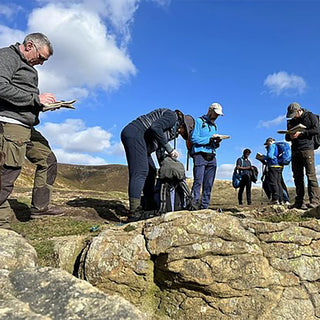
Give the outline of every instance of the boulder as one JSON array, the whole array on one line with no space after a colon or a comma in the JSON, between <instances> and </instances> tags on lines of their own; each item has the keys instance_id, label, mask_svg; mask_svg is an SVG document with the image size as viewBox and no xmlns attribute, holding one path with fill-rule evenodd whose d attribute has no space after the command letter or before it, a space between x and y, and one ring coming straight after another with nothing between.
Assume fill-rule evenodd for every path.
<instances>
[{"instance_id":1,"label":"boulder","mask_svg":"<svg viewBox=\"0 0 320 320\"><path fill-rule=\"evenodd\" d=\"M53 320L104 319L117 320L121 319L134 320L149 319L127 301L121 297L113 295L109 296L94 287L87 282L76 278L61 269L47 268L30 268L11 271L0 269L0 319L31 320Z\"/></svg>"},{"instance_id":2,"label":"boulder","mask_svg":"<svg viewBox=\"0 0 320 320\"><path fill-rule=\"evenodd\" d=\"M320 277L320 224L317 220L274 223L233 216L229 213L220 213L210 210L203 210L196 212L176 212L142 222L133 223L120 227L111 227L92 240L84 261L84 277L90 282L106 292L118 292L154 318L165 319L256 319L262 320L277 319L318 319L320 315L319 281Z\"/></svg>"},{"instance_id":3,"label":"boulder","mask_svg":"<svg viewBox=\"0 0 320 320\"><path fill-rule=\"evenodd\" d=\"M13 270L23 268L35 267L37 263L37 254L34 248L27 242L25 238L13 231L5 229L0 228L0 269Z\"/></svg>"}]
</instances>

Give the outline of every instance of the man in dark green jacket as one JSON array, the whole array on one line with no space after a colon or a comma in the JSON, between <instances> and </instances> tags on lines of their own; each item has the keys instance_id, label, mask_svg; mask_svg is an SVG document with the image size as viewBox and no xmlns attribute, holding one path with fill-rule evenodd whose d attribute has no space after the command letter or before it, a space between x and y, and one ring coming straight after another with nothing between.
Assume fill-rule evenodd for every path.
<instances>
[{"instance_id":1,"label":"man in dark green jacket","mask_svg":"<svg viewBox=\"0 0 320 320\"><path fill-rule=\"evenodd\" d=\"M38 117L44 103L55 102L55 96L51 93L39 94L38 83L38 74L34 66L44 63L53 53L52 45L46 36L40 33L34 33L26 36L22 44L18 43L5 48L0 49L0 149L5 155L5 161L1 171L0 216L0 227L7 227L14 216L7 200L12 191L14 183L19 175L25 157L37 165L33 193L31 213L33 217L40 217L44 215L61 215L62 213L49 208L52 186L56 176L57 164L56 159L46 139L33 127L39 123Z\"/></svg>"},{"instance_id":2,"label":"man in dark green jacket","mask_svg":"<svg viewBox=\"0 0 320 320\"><path fill-rule=\"evenodd\" d=\"M315 169L314 150L314 142L313 137L319 133L319 124L316 115L306 109L302 108L298 103L294 102L289 105L287 109L287 118L289 118L288 125L288 129L292 128L299 124L305 125L305 128L300 131L293 134L286 134L285 138L287 141L291 141L292 157L292 168L296 191L296 196L294 204L290 207L295 208L304 209L317 207L320 203L319 194L319 188ZM304 169L306 173L308 184L308 190L309 202L306 206L304 202L305 187L304 182Z\"/></svg>"}]
</instances>

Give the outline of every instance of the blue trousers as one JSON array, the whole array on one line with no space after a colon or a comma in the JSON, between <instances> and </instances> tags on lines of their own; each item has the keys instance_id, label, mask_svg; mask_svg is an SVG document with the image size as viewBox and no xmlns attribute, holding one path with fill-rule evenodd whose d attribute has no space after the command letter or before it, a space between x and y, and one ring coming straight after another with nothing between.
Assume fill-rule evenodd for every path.
<instances>
[{"instance_id":1,"label":"blue trousers","mask_svg":"<svg viewBox=\"0 0 320 320\"><path fill-rule=\"evenodd\" d=\"M201 204L200 208L204 209L208 208L209 204L210 204L211 192L215 177L216 174L217 164L215 156L212 160L205 160L201 154L193 154L193 160L194 164L193 171L194 180L192 188L192 194L194 202L200 203L200 191L202 186L202 195Z\"/></svg>"},{"instance_id":2,"label":"blue trousers","mask_svg":"<svg viewBox=\"0 0 320 320\"><path fill-rule=\"evenodd\" d=\"M129 172L129 186L128 188L129 198L141 199L142 190L145 197L148 198L153 199L154 195L154 187L156 175L156 168L151 156L148 154L146 142L144 137L145 131L131 123L130 123L121 131L121 139L125 149Z\"/></svg>"}]
</instances>

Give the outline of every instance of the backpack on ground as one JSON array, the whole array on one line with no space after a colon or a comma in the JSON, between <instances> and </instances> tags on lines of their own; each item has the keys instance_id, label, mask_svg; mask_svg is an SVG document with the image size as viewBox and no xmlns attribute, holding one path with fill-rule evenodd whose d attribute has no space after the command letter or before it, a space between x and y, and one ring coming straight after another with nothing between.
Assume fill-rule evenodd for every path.
<instances>
[{"instance_id":1,"label":"backpack on ground","mask_svg":"<svg viewBox=\"0 0 320 320\"><path fill-rule=\"evenodd\" d=\"M288 142L280 141L282 142L277 142L275 143L277 147L278 151L278 155L277 157L279 165L288 165L291 161L291 148L289 143Z\"/></svg>"},{"instance_id":2,"label":"backpack on ground","mask_svg":"<svg viewBox=\"0 0 320 320\"><path fill-rule=\"evenodd\" d=\"M155 193L155 200L158 205L158 212L161 214L172 211L187 210L191 209L192 203L192 197L189 188L186 183L185 171L183 165L180 161L173 159L167 156L161 163L159 171L159 176L156 184Z\"/></svg>"}]
</instances>

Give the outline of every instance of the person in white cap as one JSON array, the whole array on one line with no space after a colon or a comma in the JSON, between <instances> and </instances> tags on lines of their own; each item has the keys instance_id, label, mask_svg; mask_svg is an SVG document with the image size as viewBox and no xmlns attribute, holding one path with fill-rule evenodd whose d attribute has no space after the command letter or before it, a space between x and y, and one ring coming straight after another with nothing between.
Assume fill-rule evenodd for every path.
<instances>
[{"instance_id":1,"label":"person in white cap","mask_svg":"<svg viewBox=\"0 0 320 320\"><path fill-rule=\"evenodd\" d=\"M217 167L216 154L216 149L219 147L221 139L216 137L217 129L216 121L219 116L223 114L221 105L218 103L212 103L209 107L207 114L196 119L194 128L191 135L191 140L192 146L191 155L193 159L193 174L194 180L192 188L192 193L195 209L205 209L209 207L212 187L214 182ZM202 197L200 203L200 192L202 186Z\"/></svg>"}]
</instances>

